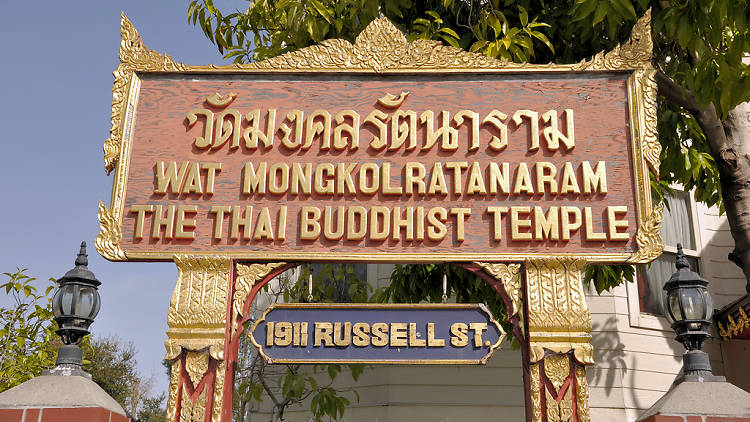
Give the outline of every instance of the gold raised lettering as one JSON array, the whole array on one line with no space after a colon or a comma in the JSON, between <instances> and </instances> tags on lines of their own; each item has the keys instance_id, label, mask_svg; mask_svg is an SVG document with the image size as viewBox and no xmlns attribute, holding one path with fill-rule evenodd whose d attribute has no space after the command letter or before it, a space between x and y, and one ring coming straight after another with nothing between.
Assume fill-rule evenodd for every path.
<instances>
[{"instance_id":1,"label":"gold raised lettering","mask_svg":"<svg viewBox=\"0 0 750 422\"><path fill-rule=\"evenodd\" d=\"M468 330L467 324L458 322L451 325L450 329L451 337L450 341L452 346L457 347L465 347L468 343L468 338L467 334Z\"/></svg>"},{"instance_id":2,"label":"gold raised lettering","mask_svg":"<svg viewBox=\"0 0 750 422\"><path fill-rule=\"evenodd\" d=\"M572 109L565 109L566 129L567 135L564 135L558 128L558 118L556 110L550 110L544 113L542 117L545 123L549 123L549 126L543 130L543 134L547 142L547 147L549 150L556 151L559 147L559 143L562 142L566 150L570 150L574 148L575 144L574 127L574 117Z\"/></svg>"},{"instance_id":3,"label":"gold raised lettering","mask_svg":"<svg viewBox=\"0 0 750 422\"><path fill-rule=\"evenodd\" d=\"M405 323L394 322L390 324L390 347L404 347L408 346L408 341L407 324Z\"/></svg>"},{"instance_id":4,"label":"gold raised lettering","mask_svg":"<svg viewBox=\"0 0 750 422\"><path fill-rule=\"evenodd\" d=\"M365 347L370 345L370 338L369 334L370 332L370 328L369 324L361 322L356 322L352 328L353 332L352 343L355 346L361 347Z\"/></svg>"},{"instance_id":5,"label":"gold raised lettering","mask_svg":"<svg viewBox=\"0 0 750 422\"><path fill-rule=\"evenodd\" d=\"M578 207L569 207L565 206L561 208L561 218L562 240L569 241L571 232L575 231L580 229L582 223L581 212ZM571 215L573 216L573 220L571 222Z\"/></svg>"},{"instance_id":6,"label":"gold raised lettering","mask_svg":"<svg viewBox=\"0 0 750 422\"><path fill-rule=\"evenodd\" d=\"M239 228L243 226L243 239L251 239L251 224L253 212L253 206L233 206L232 209L230 238L235 240L240 238L239 232ZM244 217L241 215L244 207Z\"/></svg>"},{"instance_id":7,"label":"gold raised lettering","mask_svg":"<svg viewBox=\"0 0 750 422\"><path fill-rule=\"evenodd\" d=\"M200 114L204 117L204 129L203 136L195 137L194 140L194 144L196 148L203 149L208 148L211 144L214 125L214 113L208 109L202 108L197 108L189 111L186 116L188 123L188 128L192 128L197 121Z\"/></svg>"},{"instance_id":8,"label":"gold raised lettering","mask_svg":"<svg viewBox=\"0 0 750 422\"><path fill-rule=\"evenodd\" d=\"M383 347L388 345L389 338L388 337L389 326L385 323L374 323L371 327L371 331L373 336L371 340L371 344L376 347Z\"/></svg>"},{"instance_id":9,"label":"gold raised lettering","mask_svg":"<svg viewBox=\"0 0 750 422\"><path fill-rule=\"evenodd\" d=\"M447 219L447 210L442 207L436 207L430 209L428 212L428 226L427 231L428 239L432 241L440 241L446 237L447 229L445 222Z\"/></svg>"},{"instance_id":10,"label":"gold raised lettering","mask_svg":"<svg viewBox=\"0 0 750 422\"><path fill-rule=\"evenodd\" d=\"M209 214L214 214L215 218L213 236L214 240L219 240L222 238L224 217L226 213L228 213L232 210L232 206L226 206L212 205L209 211Z\"/></svg>"},{"instance_id":11,"label":"gold raised lettering","mask_svg":"<svg viewBox=\"0 0 750 422\"><path fill-rule=\"evenodd\" d=\"M532 240L532 232L521 232L520 229L530 229L532 224L530 219L523 219L519 217L519 214L531 214L531 209L527 206L515 206L510 208L511 232L511 240Z\"/></svg>"},{"instance_id":12,"label":"gold raised lettering","mask_svg":"<svg viewBox=\"0 0 750 422\"><path fill-rule=\"evenodd\" d=\"M617 220L617 214L627 214L628 210L627 206L608 206L607 209L608 223L609 239L611 240L626 241L630 239L630 234L626 232L619 232L618 228L627 228L630 223L626 220Z\"/></svg>"},{"instance_id":13,"label":"gold raised lettering","mask_svg":"<svg viewBox=\"0 0 750 422\"><path fill-rule=\"evenodd\" d=\"M468 150L471 151L477 150L479 147L479 126L480 124L479 115L477 112L469 110L461 110L454 115L454 120L457 126L463 125L465 119L471 119L471 141Z\"/></svg>"},{"instance_id":14,"label":"gold raised lettering","mask_svg":"<svg viewBox=\"0 0 750 422\"><path fill-rule=\"evenodd\" d=\"M594 241L601 240L606 240L606 233L602 232L596 232L593 227L593 218L592 211L591 207L584 207L584 219L586 220L585 235L585 239Z\"/></svg>"},{"instance_id":15,"label":"gold raised lettering","mask_svg":"<svg viewBox=\"0 0 750 422\"><path fill-rule=\"evenodd\" d=\"M321 230L320 222L321 212L319 208L311 206L302 206L300 213L300 240L315 240L320 236Z\"/></svg>"},{"instance_id":16,"label":"gold raised lettering","mask_svg":"<svg viewBox=\"0 0 750 422\"><path fill-rule=\"evenodd\" d=\"M305 129L305 142L302 147L302 149L306 150L310 148L315 137L320 135L321 141L321 150L326 150L330 149L331 139L331 118L330 113L324 110L316 110L307 117Z\"/></svg>"},{"instance_id":17,"label":"gold raised lettering","mask_svg":"<svg viewBox=\"0 0 750 422\"><path fill-rule=\"evenodd\" d=\"M536 151L539 147L539 113L531 110L517 110L513 115L512 119L516 126L520 126L523 122L524 117L528 119L530 136L530 145L527 151Z\"/></svg>"},{"instance_id":18,"label":"gold raised lettering","mask_svg":"<svg viewBox=\"0 0 750 422\"><path fill-rule=\"evenodd\" d=\"M276 322L274 329L274 344L277 346L288 346L292 343L293 337L293 328L291 323L286 321L282 322Z\"/></svg>"},{"instance_id":19,"label":"gold raised lettering","mask_svg":"<svg viewBox=\"0 0 750 422\"><path fill-rule=\"evenodd\" d=\"M329 347L334 345L332 335L333 337L333 324L330 322L314 322L314 338L313 347Z\"/></svg>"},{"instance_id":20,"label":"gold raised lettering","mask_svg":"<svg viewBox=\"0 0 750 422\"><path fill-rule=\"evenodd\" d=\"M508 207L504 206L491 206L487 208L487 213L493 216L494 241L498 241L502 239L502 214L508 212Z\"/></svg>"},{"instance_id":21,"label":"gold raised lettering","mask_svg":"<svg viewBox=\"0 0 750 422\"><path fill-rule=\"evenodd\" d=\"M426 344L426 340L418 337L417 323L411 322L409 325L409 341L408 343L409 347L424 347Z\"/></svg>"},{"instance_id":22,"label":"gold raised lettering","mask_svg":"<svg viewBox=\"0 0 750 422\"><path fill-rule=\"evenodd\" d=\"M249 149L256 149L258 146L258 141L260 141L266 149L271 148L273 144L273 140L276 129L276 109L267 109L267 120L265 133L260 128L261 120L260 113L260 109L256 109L247 113L245 117L250 126L243 131L243 139L245 143L245 147Z\"/></svg>"},{"instance_id":23,"label":"gold raised lettering","mask_svg":"<svg viewBox=\"0 0 750 422\"><path fill-rule=\"evenodd\" d=\"M187 218L186 214L196 214L198 210L196 205L187 205L181 204L177 206L175 226L175 238L180 239L194 239L195 235L194 230L196 226L196 218Z\"/></svg>"},{"instance_id":24,"label":"gold raised lettering","mask_svg":"<svg viewBox=\"0 0 750 422\"><path fill-rule=\"evenodd\" d=\"M344 110L337 113L334 117L337 125L334 129L334 138L333 145L334 149L339 150L345 149L348 143L350 151L358 149L359 143L360 115L355 110ZM351 124L345 123L347 119L351 120Z\"/></svg>"},{"instance_id":25,"label":"gold raised lettering","mask_svg":"<svg viewBox=\"0 0 750 422\"><path fill-rule=\"evenodd\" d=\"M145 219L145 214L153 212L153 205L133 205L129 208L131 213L136 213L135 232L134 238L139 239L143 238L144 223Z\"/></svg>"},{"instance_id":26,"label":"gold raised lettering","mask_svg":"<svg viewBox=\"0 0 750 422\"><path fill-rule=\"evenodd\" d=\"M607 194L606 166L604 161L597 161L596 170L592 169L591 164L587 161L582 161L582 172L584 193L589 194L597 191L602 194Z\"/></svg>"},{"instance_id":27,"label":"gold raised lettering","mask_svg":"<svg viewBox=\"0 0 750 422\"><path fill-rule=\"evenodd\" d=\"M484 119L482 123L491 125L498 129L500 137L493 135L489 144L489 148L495 151L499 151L505 148L508 142L507 135L508 129L504 121L509 116L497 110L492 110Z\"/></svg>"},{"instance_id":28,"label":"gold raised lettering","mask_svg":"<svg viewBox=\"0 0 750 422\"><path fill-rule=\"evenodd\" d=\"M294 140L290 139L290 137L292 130L285 122L281 124L279 129L283 134L281 142L284 147L291 150L299 148L302 144L304 116L304 112L300 110L292 110L286 115L286 119L291 123L294 123Z\"/></svg>"},{"instance_id":29,"label":"gold raised lettering","mask_svg":"<svg viewBox=\"0 0 750 422\"><path fill-rule=\"evenodd\" d=\"M429 322L427 325L427 347L445 347L445 340L441 338L435 338L435 323Z\"/></svg>"},{"instance_id":30,"label":"gold raised lettering","mask_svg":"<svg viewBox=\"0 0 750 422\"><path fill-rule=\"evenodd\" d=\"M351 332L352 326L351 322L347 322L343 323L343 328L341 322L334 322L334 332L333 336L334 344L339 347L348 347L351 343Z\"/></svg>"}]
</instances>

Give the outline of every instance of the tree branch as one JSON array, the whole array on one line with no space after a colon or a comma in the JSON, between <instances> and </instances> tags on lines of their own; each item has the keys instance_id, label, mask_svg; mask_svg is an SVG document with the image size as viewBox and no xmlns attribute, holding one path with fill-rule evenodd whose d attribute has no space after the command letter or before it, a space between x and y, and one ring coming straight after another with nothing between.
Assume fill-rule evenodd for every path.
<instances>
[{"instance_id":1,"label":"tree branch","mask_svg":"<svg viewBox=\"0 0 750 422\"><path fill-rule=\"evenodd\" d=\"M693 114L694 116L702 112L698 105L696 98L693 94L676 83L676 82L661 71L657 71L655 76L659 89L659 93L671 101Z\"/></svg>"}]
</instances>

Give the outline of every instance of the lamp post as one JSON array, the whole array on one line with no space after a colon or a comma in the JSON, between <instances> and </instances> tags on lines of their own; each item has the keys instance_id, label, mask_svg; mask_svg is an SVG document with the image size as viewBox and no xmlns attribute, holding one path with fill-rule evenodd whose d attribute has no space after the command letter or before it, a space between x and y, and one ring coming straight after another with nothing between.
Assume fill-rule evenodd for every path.
<instances>
[{"instance_id":1,"label":"lamp post","mask_svg":"<svg viewBox=\"0 0 750 422\"><path fill-rule=\"evenodd\" d=\"M676 270L662 288L666 291L665 306L665 313L677 335L676 340L682 343L687 350L683 357L683 372L685 376L695 375L700 376L712 376L711 368L708 354L701 350L703 342L709 337L708 329L710 325L713 312L713 304L707 288L708 282L698 274L690 270L688 262L682 250L682 246L678 243L677 247Z\"/></svg>"},{"instance_id":2,"label":"lamp post","mask_svg":"<svg viewBox=\"0 0 750 422\"><path fill-rule=\"evenodd\" d=\"M75 267L66 273L62 278L58 279L59 287L52 300L54 318L58 324L59 328L56 332L61 338L64 344L58 351L57 366L66 365L72 365L80 367L82 363L82 351L77 345L83 337L89 334L88 328L98 313L100 305L100 299L97 287L101 284L87 267L88 263L86 248L86 243L82 241L80 251L75 261Z\"/></svg>"}]
</instances>

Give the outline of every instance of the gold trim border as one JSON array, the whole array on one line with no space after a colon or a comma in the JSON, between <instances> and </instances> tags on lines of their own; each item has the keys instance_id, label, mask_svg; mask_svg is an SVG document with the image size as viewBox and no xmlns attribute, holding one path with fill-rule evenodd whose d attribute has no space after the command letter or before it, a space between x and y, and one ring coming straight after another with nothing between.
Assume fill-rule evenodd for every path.
<instances>
[{"instance_id":1,"label":"gold trim border","mask_svg":"<svg viewBox=\"0 0 750 422\"><path fill-rule=\"evenodd\" d=\"M424 304L420 303L410 304L399 303L394 304L344 303L289 303L285 304L273 304L268 307L247 334L251 341L265 361L270 364L317 364L334 363L403 365L458 364L485 364L499 347L506 335L499 322L495 320L488 308L483 304ZM385 310L394 309L477 309L486 314L489 323L494 324L500 334L495 344L491 345L487 354L480 359L472 360L443 359L425 360L339 360L305 360L283 359L271 359L264 352L264 347L256 342L253 334L260 324L266 320L266 316L275 309L332 309L381 309Z\"/></svg>"},{"instance_id":2,"label":"gold trim border","mask_svg":"<svg viewBox=\"0 0 750 422\"><path fill-rule=\"evenodd\" d=\"M123 251L120 245L122 237L121 229L131 146L130 137L135 119L141 73L226 74L350 73L355 74L494 74L498 73L629 72L628 91L637 214L636 252L628 253L586 253L562 254L523 253L481 254L388 253L345 253L242 251L190 251L194 254L239 257L246 259L283 260L406 262L491 261L520 260L528 257L579 256L593 262L613 262L646 263L661 255L663 243L659 235L661 213L655 211L650 191L649 172L658 174L660 147L657 137L655 70L650 63L653 45L651 35L651 13L649 9L637 22L628 41L607 53L601 52L590 59L574 64L552 64L540 65L502 61L441 44L437 41L419 40L409 43L404 35L385 17L371 22L352 44L345 40L333 39L257 63L191 66L176 62L169 56L147 48L132 23L122 13L121 24L120 64L114 74L113 97L110 135L103 147L106 173L115 172L110 205L106 221L101 221L96 247L102 256L113 261L138 260L170 260L177 251Z\"/></svg>"}]
</instances>

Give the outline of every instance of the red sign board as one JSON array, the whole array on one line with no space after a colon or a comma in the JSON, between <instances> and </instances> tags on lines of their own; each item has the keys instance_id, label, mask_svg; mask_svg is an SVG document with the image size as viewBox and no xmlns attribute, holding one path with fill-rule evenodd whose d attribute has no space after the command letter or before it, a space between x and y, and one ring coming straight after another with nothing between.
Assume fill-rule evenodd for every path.
<instances>
[{"instance_id":1,"label":"red sign board","mask_svg":"<svg viewBox=\"0 0 750 422\"><path fill-rule=\"evenodd\" d=\"M623 260L637 251L636 233L643 214L637 175L646 169L633 141L634 107L629 98L629 73L566 72L533 74L491 73L367 74L210 74L191 75L143 73L136 79L124 132L126 149L113 199L120 212L121 248L129 259L170 259L175 253L216 254L266 259L415 261L517 259L532 255L592 254L604 261Z\"/></svg>"}]
</instances>

